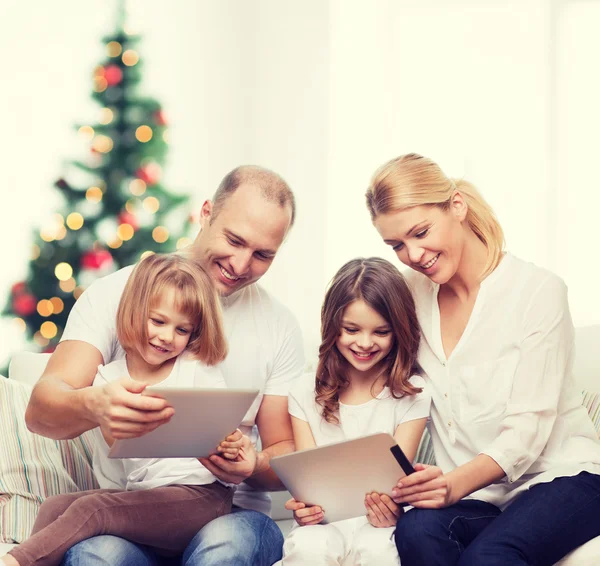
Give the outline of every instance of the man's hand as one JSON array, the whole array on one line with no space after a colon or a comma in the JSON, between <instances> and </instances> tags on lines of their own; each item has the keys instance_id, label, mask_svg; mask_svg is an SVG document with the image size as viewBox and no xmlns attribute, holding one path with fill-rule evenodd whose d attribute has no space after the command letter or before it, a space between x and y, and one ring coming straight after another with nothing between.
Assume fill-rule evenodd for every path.
<instances>
[{"instance_id":1,"label":"man's hand","mask_svg":"<svg viewBox=\"0 0 600 566\"><path fill-rule=\"evenodd\" d=\"M206 458L197 459L217 478L225 482L235 484L240 484L254 473L257 462L257 455L255 447L246 435L242 435L242 443L235 461L228 460L222 456L214 454Z\"/></svg>"},{"instance_id":2,"label":"man's hand","mask_svg":"<svg viewBox=\"0 0 600 566\"><path fill-rule=\"evenodd\" d=\"M324 512L320 506L316 506L306 507L305 503L299 502L292 498L285 503L285 508L288 510L292 510L296 521L300 526L314 525L320 523L324 517Z\"/></svg>"},{"instance_id":3,"label":"man's hand","mask_svg":"<svg viewBox=\"0 0 600 566\"><path fill-rule=\"evenodd\" d=\"M139 394L146 388L146 384L134 380L127 377L124 377L117 381L92 389L93 396L89 402L91 410L104 435L117 439L122 439L138 437L150 432L159 426L168 422L175 412L163 398Z\"/></svg>"},{"instance_id":4,"label":"man's hand","mask_svg":"<svg viewBox=\"0 0 600 566\"><path fill-rule=\"evenodd\" d=\"M394 502L409 504L417 508L430 509L444 508L457 502L453 499L451 486L447 476L443 474L442 470L436 466L430 466L422 464L416 464L414 467L416 472L401 479L392 491L392 498Z\"/></svg>"},{"instance_id":5,"label":"man's hand","mask_svg":"<svg viewBox=\"0 0 600 566\"><path fill-rule=\"evenodd\" d=\"M402 508L397 505L387 494L381 494L373 492L365 496L365 505L367 512L367 518L370 524L377 528L392 527L396 525L398 518L402 513Z\"/></svg>"}]
</instances>

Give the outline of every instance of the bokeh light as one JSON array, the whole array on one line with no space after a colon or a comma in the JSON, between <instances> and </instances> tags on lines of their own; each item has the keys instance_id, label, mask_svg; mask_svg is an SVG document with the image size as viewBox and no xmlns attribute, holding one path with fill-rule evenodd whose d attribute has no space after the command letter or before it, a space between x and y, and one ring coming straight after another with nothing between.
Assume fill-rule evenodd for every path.
<instances>
[{"instance_id":1,"label":"bokeh light","mask_svg":"<svg viewBox=\"0 0 600 566\"><path fill-rule=\"evenodd\" d=\"M113 148L114 143L110 137L103 135L97 135L94 139L92 143L93 149L100 153L106 153L110 152Z\"/></svg>"},{"instance_id":2,"label":"bokeh light","mask_svg":"<svg viewBox=\"0 0 600 566\"><path fill-rule=\"evenodd\" d=\"M98 187L94 186L89 188L86 192L86 199L91 202L96 203L100 202L102 199L103 194L101 189Z\"/></svg>"},{"instance_id":3,"label":"bokeh light","mask_svg":"<svg viewBox=\"0 0 600 566\"><path fill-rule=\"evenodd\" d=\"M108 56L112 58L120 55L122 51L122 47L120 43L116 41L112 41L107 44L106 48Z\"/></svg>"},{"instance_id":4,"label":"bokeh light","mask_svg":"<svg viewBox=\"0 0 600 566\"><path fill-rule=\"evenodd\" d=\"M152 214L156 213L159 209L160 208L160 204L159 200L155 197L148 197L143 200L143 206L146 211Z\"/></svg>"},{"instance_id":5,"label":"bokeh light","mask_svg":"<svg viewBox=\"0 0 600 566\"><path fill-rule=\"evenodd\" d=\"M153 131L149 126L145 125L140 125L136 130L135 136L137 140L143 143L150 141L153 135Z\"/></svg>"},{"instance_id":6,"label":"bokeh light","mask_svg":"<svg viewBox=\"0 0 600 566\"><path fill-rule=\"evenodd\" d=\"M192 243L191 239L187 237L182 237L180 238L179 238L176 244L176 250L180 250L188 246Z\"/></svg>"},{"instance_id":7,"label":"bokeh light","mask_svg":"<svg viewBox=\"0 0 600 566\"><path fill-rule=\"evenodd\" d=\"M94 129L90 126L81 126L78 131L78 133L87 139L90 140L92 139L95 133Z\"/></svg>"},{"instance_id":8,"label":"bokeh light","mask_svg":"<svg viewBox=\"0 0 600 566\"><path fill-rule=\"evenodd\" d=\"M169 233L168 229L162 226L158 226L153 229L152 234L153 239L158 243L163 243L167 241L169 237Z\"/></svg>"},{"instance_id":9,"label":"bokeh light","mask_svg":"<svg viewBox=\"0 0 600 566\"><path fill-rule=\"evenodd\" d=\"M42 324L40 328L40 332L43 337L47 339L52 339L57 335L58 329L55 323L50 321L47 321Z\"/></svg>"},{"instance_id":10,"label":"bokeh light","mask_svg":"<svg viewBox=\"0 0 600 566\"><path fill-rule=\"evenodd\" d=\"M72 277L73 271L72 266L65 262L60 262L62 263L57 264L55 268L55 275L58 280L62 281L66 281Z\"/></svg>"},{"instance_id":11,"label":"bokeh light","mask_svg":"<svg viewBox=\"0 0 600 566\"><path fill-rule=\"evenodd\" d=\"M37 311L41 316L46 317L50 316L54 311L53 305L50 300L44 299L37 302Z\"/></svg>"},{"instance_id":12,"label":"bokeh light","mask_svg":"<svg viewBox=\"0 0 600 566\"><path fill-rule=\"evenodd\" d=\"M104 125L106 125L113 121L114 116L114 112L109 108L105 107L100 110L99 122Z\"/></svg>"},{"instance_id":13,"label":"bokeh light","mask_svg":"<svg viewBox=\"0 0 600 566\"><path fill-rule=\"evenodd\" d=\"M68 215L66 221L67 226L72 230L78 230L82 227L84 223L84 219L82 215L77 212L73 212Z\"/></svg>"},{"instance_id":14,"label":"bokeh light","mask_svg":"<svg viewBox=\"0 0 600 566\"><path fill-rule=\"evenodd\" d=\"M121 223L117 229L117 235L121 240L126 241L130 240L134 234L134 229L130 224L126 223Z\"/></svg>"},{"instance_id":15,"label":"bokeh light","mask_svg":"<svg viewBox=\"0 0 600 566\"><path fill-rule=\"evenodd\" d=\"M66 293L72 293L76 286L76 282L74 278L72 277L64 281L60 280L59 286L62 291Z\"/></svg>"},{"instance_id":16,"label":"bokeh light","mask_svg":"<svg viewBox=\"0 0 600 566\"><path fill-rule=\"evenodd\" d=\"M127 66L134 66L139 61L139 57L138 53L134 50L133 49L129 49L123 53L122 57L123 63Z\"/></svg>"},{"instance_id":17,"label":"bokeh light","mask_svg":"<svg viewBox=\"0 0 600 566\"><path fill-rule=\"evenodd\" d=\"M64 302L58 297L53 297L49 300L52 305L54 314L60 314L64 309Z\"/></svg>"},{"instance_id":18,"label":"bokeh light","mask_svg":"<svg viewBox=\"0 0 600 566\"><path fill-rule=\"evenodd\" d=\"M136 196L141 196L146 191L147 185L143 180L139 179L134 179L129 185L129 189L132 194Z\"/></svg>"}]
</instances>

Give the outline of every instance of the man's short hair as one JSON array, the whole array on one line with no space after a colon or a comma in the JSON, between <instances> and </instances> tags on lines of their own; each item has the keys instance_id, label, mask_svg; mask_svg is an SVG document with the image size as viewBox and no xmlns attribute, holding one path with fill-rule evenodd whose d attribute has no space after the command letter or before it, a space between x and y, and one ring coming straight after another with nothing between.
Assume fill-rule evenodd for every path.
<instances>
[{"instance_id":1,"label":"man's short hair","mask_svg":"<svg viewBox=\"0 0 600 566\"><path fill-rule=\"evenodd\" d=\"M288 205L291 207L291 217L290 228L294 223L296 210L295 199L293 194L288 184L284 181L282 177L270 170L258 166L250 165L244 165L234 169L223 178L212 199L213 205L211 219L211 223L216 218L228 198L244 183L252 184L260 188L261 193L266 200L270 202L277 203L282 209Z\"/></svg>"}]
</instances>

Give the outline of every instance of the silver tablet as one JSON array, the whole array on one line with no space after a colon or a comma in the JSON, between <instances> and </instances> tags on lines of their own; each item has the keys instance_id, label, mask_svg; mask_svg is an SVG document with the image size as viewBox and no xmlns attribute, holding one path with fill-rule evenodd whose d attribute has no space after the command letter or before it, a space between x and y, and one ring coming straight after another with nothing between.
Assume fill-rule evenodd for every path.
<instances>
[{"instance_id":1,"label":"silver tablet","mask_svg":"<svg viewBox=\"0 0 600 566\"><path fill-rule=\"evenodd\" d=\"M271 458L271 466L286 487L297 501L312 505L320 505L324 510L323 524L365 515L366 511L364 504L365 495L370 492L385 493L389 495L400 478L414 472L413 467L391 435L386 433L378 433L372 435Z\"/></svg>"},{"instance_id":2,"label":"silver tablet","mask_svg":"<svg viewBox=\"0 0 600 566\"><path fill-rule=\"evenodd\" d=\"M259 389L169 388L157 386L146 388L143 394L164 397L176 411L168 423L143 436L130 439L116 440L109 451L109 458L171 458L204 457L216 452L217 445L238 427L258 394Z\"/></svg>"}]
</instances>

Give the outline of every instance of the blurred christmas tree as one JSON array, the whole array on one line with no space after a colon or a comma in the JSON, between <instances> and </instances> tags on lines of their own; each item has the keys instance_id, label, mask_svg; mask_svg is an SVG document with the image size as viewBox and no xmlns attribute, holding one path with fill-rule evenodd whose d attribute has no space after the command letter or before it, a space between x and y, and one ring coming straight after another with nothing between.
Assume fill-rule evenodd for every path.
<instances>
[{"instance_id":1,"label":"blurred christmas tree","mask_svg":"<svg viewBox=\"0 0 600 566\"><path fill-rule=\"evenodd\" d=\"M117 32L105 39L106 58L93 72L93 97L101 106L99 123L77 128L88 144L85 159L70 162L72 171L56 181L55 185L64 197L64 209L52 215L50 221L35 232L33 249L26 280L14 284L2 315L13 317L16 324L32 341L31 349L48 352L54 349L59 340L71 308L84 290L97 278L136 262L146 253L174 251L190 243L186 235L189 226L188 197L169 192L161 182L161 174L167 149L167 120L157 100L140 96L141 65L137 47L140 37L126 31L124 5L120 4Z\"/></svg>"}]
</instances>

